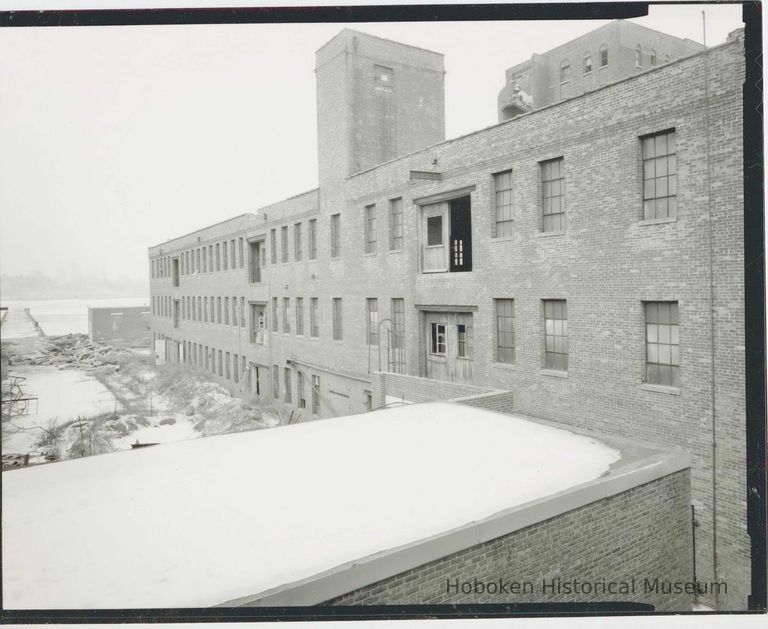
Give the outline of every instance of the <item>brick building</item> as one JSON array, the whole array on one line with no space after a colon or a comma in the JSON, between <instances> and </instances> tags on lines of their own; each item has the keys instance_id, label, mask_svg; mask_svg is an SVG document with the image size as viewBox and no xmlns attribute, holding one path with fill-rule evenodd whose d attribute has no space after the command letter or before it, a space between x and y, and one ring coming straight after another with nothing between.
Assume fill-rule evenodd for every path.
<instances>
[{"instance_id":1,"label":"brick building","mask_svg":"<svg viewBox=\"0 0 768 629\"><path fill-rule=\"evenodd\" d=\"M238 393L280 403L304 420L363 412L402 397L413 402L444 398L445 390L478 385L509 391L516 412L604 434L680 447L691 454L691 499L695 521L695 571L699 580L727 582L727 591L700 596L700 601L722 609L745 609L749 592L750 545L746 529L742 143L743 39L738 31L725 44L701 52L696 45L622 22L608 25L542 56L551 65L568 56L575 77L588 43L595 75L601 40L609 45L610 78L531 98L527 109L511 112L501 93L499 125L444 141L442 55L345 29L317 52L319 188L150 248L153 339L164 341L166 358L206 371ZM640 69L629 54L640 45ZM516 80L516 67L507 72L508 87Z\"/></svg>"}]
</instances>

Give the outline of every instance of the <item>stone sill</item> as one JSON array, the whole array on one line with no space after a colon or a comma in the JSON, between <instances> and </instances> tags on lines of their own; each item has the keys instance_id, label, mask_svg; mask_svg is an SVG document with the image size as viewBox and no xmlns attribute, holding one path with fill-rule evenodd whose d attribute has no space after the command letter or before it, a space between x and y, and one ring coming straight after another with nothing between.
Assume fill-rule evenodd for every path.
<instances>
[{"instance_id":1,"label":"stone sill","mask_svg":"<svg viewBox=\"0 0 768 629\"><path fill-rule=\"evenodd\" d=\"M546 369L542 369L538 372L542 375L559 378L568 378L568 371L563 371Z\"/></svg>"},{"instance_id":2,"label":"stone sill","mask_svg":"<svg viewBox=\"0 0 768 629\"><path fill-rule=\"evenodd\" d=\"M638 224L641 226L656 225L674 223L678 220L676 216L671 217L652 219L648 219L640 220Z\"/></svg>"},{"instance_id":3,"label":"stone sill","mask_svg":"<svg viewBox=\"0 0 768 629\"><path fill-rule=\"evenodd\" d=\"M500 369L505 370L510 370L514 371L518 368L515 363L507 363L495 361L491 363L491 367Z\"/></svg>"},{"instance_id":4,"label":"stone sill","mask_svg":"<svg viewBox=\"0 0 768 629\"><path fill-rule=\"evenodd\" d=\"M537 232L537 237L548 237L559 236L563 236L567 233L564 231L560 231L544 232L541 231Z\"/></svg>"},{"instance_id":5,"label":"stone sill","mask_svg":"<svg viewBox=\"0 0 768 629\"><path fill-rule=\"evenodd\" d=\"M649 384L646 383L641 385L641 390L679 396L681 393L679 388L661 385Z\"/></svg>"}]
</instances>

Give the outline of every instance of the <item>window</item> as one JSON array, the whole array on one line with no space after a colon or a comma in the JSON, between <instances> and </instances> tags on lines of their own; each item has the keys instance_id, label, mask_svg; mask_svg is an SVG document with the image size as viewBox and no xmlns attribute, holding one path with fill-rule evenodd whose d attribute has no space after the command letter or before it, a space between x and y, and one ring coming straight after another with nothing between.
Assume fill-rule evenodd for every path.
<instances>
[{"instance_id":1,"label":"window","mask_svg":"<svg viewBox=\"0 0 768 629\"><path fill-rule=\"evenodd\" d=\"M278 332L278 304L277 297L272 297L272 332Z\"/></svg>"},{"instance_id":2,"label":"window","mask_svg":"<svg viewBox=\"0 0 768 629\"><path fill-rule=\"evenodd\" d=\"M302 371L297 370L297 400L299 408L306 408L305 390L304 379L304 375Z\"/></svg>"},{"instance_id":3,"label":"window","mask_svg":"<svg viewBox=\"0 0 768 629\"><path fill-rule=\"evenodd\" d=\"M232 307L232 325L236 327L238 326L238 317L237 313L238 307L238 297L232 297L231 305Z\"/></svg>"},{"instance_id":4,"label":"window","mask_svg":"<svg viewBox=\"0 0 768 629\"><path fill-rule=\"evenodd\" d=\"M642 48L640 44L638 44L635 51L635 61L636 67L641 68L642 66Z\"/></svg>"},{"instance_id":5,"label":"window","mask_svg":"<svg viewBox=\"0 0 768 629\"><path fill-rule=\"evenodd\" d=\"M231 352L226 352L225 355L225 376L227 380L231 379L230 353Z\"/></svg>"},{"instance_id":6,"label":"window","mask_svg":"<svg viewBox=\"0 0 768 629\"><path fill-rule=\"evenodd\" d=\"M289 313L289 309L290 299L287 297L283 297L283 333L290 333Z\"/></svg>"},{"instance_id":7,"label":"window","mask_svg":"<svg viewBox=\"0 0 768 629\"><path fill-rule=\"evenodd\" d=\"M288 367L284 367L284 401L287 403L291 403L292 399L291 390L291 369Z\"/></svg>"},{"instance_id":8,"label":"window","mask_svg":"<svg viewBox=\"0 0 768 629\"><path fill-rule=\"evenodd\" d=\"M562 157L541 163L542 188L542 207L543 215L542 232L565 232L565 200L564 161Z\"/></svg>"},{"instance_id":9,"label":"window","mask_svg":"<svg viewBox=\"0 0 768 629\"><path fill-rule=\"evenodd\" d=\"M221 324L222 322L222 304L221 297L217 297L217 323Z\"/></svg>"},{"instance_id":10,"label":"window","mask_svg":"<svg viewBox=\"0 0 768 629\"><path fill-rule=\"evenodd\" d=\"M279 369L278 365L272 365L272 376L273 394L273 398L279 399Z\"/></svg>"},{"instance_id":11,"label":"window","mask_svg":"<svg viewBox=\"0 0 768 629\"><path fill-rule=\"evenodd\" d=\"M319 337L318 307L318 298L314 297L310 299L310 335L315 338Z\"/></svg>"},{"instance_id":12,"label":"window","mask_svg":"<svg viewBox=\"0 0 768 629\"><path fill-rule=\"evenodd\" d=\"M208 323L208 298L207 296L202 299L204 299L203 304L204 304L203 315L204 322Z\"/></svg>"},{"instance_id":13,"label":"window","mask_svg":"<svg viewBox=\"0 0 768 629\"><path fill-rule=\"evenodd\" d=\"M560 69L560 82L563 83L569 81L570 77L570 62L566 59L561 62Z\"/></svg>"},{"instance_id":14,"label":"window","mask_svg":"<svg viewBox=\"0 0 768 629\"><path fill-rule=\"evenodd\" d=\"M366 305L367 314L366 321L366 343L369 345L379 345L378 330L378 307L376 298L366 298Z\"/></svg>"},{"instance_id":15,"label":"window","mask_svg":"<svg viewBox=\"0 0 768 629\"><path fill-rule=\"evenodd\" d=\"M246 324L245 319L245 297L240 297L240 327L245 327Z\"/></svg>"},{"instance_id":16,"label":"window","mask_svg":"<svg viewBox=\"0 0 768 629\"><path fill-rule=\"evenodd\" d=\"M219 376L223 376L223 363L222 365L223 359L223 352L222 350L218 350L218 374Z\"/></svg>"},{"instance_id":17,"label":"window","mask_svg":"<svg viewBox=\"0 0 768 629\"><path fill-rule=\"evenodd\" d=\"M389 200L389 247L390 251L397 251L403 249L403 215L402 198Z\"/></svg>"},{"instance_id":18,"label":"window","mask_svg":"<svg viewBox=\"0 0 768 629\"><path fill-rule=\"evenodd\" d=\"M643 174L643 211L645 219L673 217L677 215L676 192L676 138L674 129L641 138L642 144Z\"/></svg>"},{"instance_id":19,"label":"window","mask_svg":"<svg viewBox=\"0 0 768 629\"><path fill-rule=\"evenodd\" d=\"M364 214L364 222L365 240L364 247L365 253L375 253L377 249L376 224L376 205L370 205L365 207Z\"/></svg>"},{"instance_id":20,"label":"window","mask_svg":"<svg viewBox=\"0 0 768 629\"><path fill-rule=\"evenodd\" d=\"M333 328L332 335L333 340L343 340L342 298L332 298L332 324Z\"/></svg>"},{"instance_id":21,"label":"window","mask_svg":"<svg viewBox=\"0 0 768 629\"><path fill-rule=\"evenodd\" d=\"M465 358L468 357L467 332L467 328L466 324L457 324L457 357Z\"/></svg>"},{"instance_id":22,"label":"window","mask_svg":"<svg viewBox=\"0 0 768 629\"><path fill-rule=\"evenodd\" d=\"M196 259L197 271L198 273L202 272L201 259L201 250L199 247L196 252ZM203 251L204 253L204 248Z\"/></svg>"},{"instance_id":23,"label":"window","mask_svg":"<svg viewBox=\"0 0 768 629\"><path fill-rule=\"evenodd\" d=\"M430 353L434 355L446 355L446 325L441 323L433 323L431 325L431 332Z\"/></svg>"},{"instance_id":24,"label":"window","mask_svg":"<svg viewBox=\"0 0 768 629\"><path fill-rule=\"evenodd\" d=\"M214 270L214 260L213 245L209 245L208 248L208 267L209 272L213 272Z\"/></svg>"},{"instance_id":25,"label":"window","mask_svg":"<svg viewBox=\"0 0 768 629\"><path fill-rule=\"evenodd\" d=\"M510 170L500 173L494 174L495 206L495 230L494 237L500 237L511 236L513 224L512 213L512 172Z\"/></svg>"},{"instance_id":26,"label":"window","mask_svg":"<svg viewBox=\"0 0 768 629\"><path fill-rule=\"evenodd\" d=\"M390 355L390 370L396 373L405 373L405 310L403 298L392 298L391 304L392 333Z\"/></svg>"},{"instance_id":27,"label":"window","mask_svg":"<svg viewBox=\"0 0 768 629\"><path fill-rule=\"evenodd\" d=\"M241 236L238 240L239 258L239 268L244 268L244 240Z\"/></svg>"},{"instance_id":28,"label":"window","mask_svg":"<svg viewBox=\"0 0 768 629\"><path fill-rule=\"evenodd\" d=\"M230 267L233 271L237 267L236 256L236 243L235 239L230 239Z\"/></svg>"},{"instance_id":29,"label":"window","mask_svg":"<svg viewBox=\"0 0 768 629\"><path fill-rule=\"evenodd\" d=\"M657 56L656 51L655 49L651 49L650 54L650 62L652 66L658 65L657 64Z\"/></svg>"},{"instance_id":30,"label":"window","mask_svg":"<svg viewBox=\"0 0 768 629\"><path fill-rule=\"evenodd\" d=\"M239 357L236 353L233 356L233 362L232 366L233 370L233 379L235 383L239 383Z\"/></svg>"},{"instance_id":31,"label":"window","mask_svg":"<svg viewBox=\"0 0 768 629\"><path fill-rule=\"evenodd\" d=\"M222 261L222 267L224 271L228 271L228 254L227 243L225 240L222 244L222 254L223 252Z\"/></svg>"},{"instance_id":32,"label":"window","mask_svg":"<svg viewBox=\"0 0 768 629\"><path fill-rule=\"evenodd\" d=\"M249 281L252 283L259 283L261 280L261 251L264 245L263 241L251 241L248 243L249 259Z\"/></svg>"},{"instance_id":33,"label":"window","mask_svg":"<svg viewBox=\"0 0 768 629\"><path fill-rule=\"evenodd\" d=\"M645 302L646 356L646 368L645 381L650 384L655 384L674 387L680 387L679 332L678 302Z\"/></svg>"},{"instance_id":34,"label":"window","mask_svg":"<svg viewBox=\"0 0 768 629\"><path fill-rule=\"evenodd\" d=\"M317 220L312 218L309 222L309 244L308 257L311 261L317 258Z\"/></svg>"},{"instance_id":35,"label":"window","mask_svg":"<svg viewBox=\"0 0 768 629\"><path fill-rule=\"evenodd\" d=\"M209 346L205 346L204 349L204 366L206 371L210 370Z\"/></svg>"},{"instance_id":36,"label":"window","mask_svg":"<svg viewBox=\"0 0 768 629\"><path fill-rule=\"evenodd\" d=\"M294 226L294 245L295 261L301 261L303 253L302 250L302 224L297 222Z\"/></svg>"},{"instance_id":37,"label":"window","mask_svg":"<svg viewBox=\"0 0 768 629\"><path fill-rule=\"evenodd\" d=\"M180 278L180 265L179 258L173 258L172 264L173 272L173 287L179 287L180 283L179 276Z\"/></svg>"},{"instance_id":38,"label":"window","mask_svg":"<svg viewBox=\"0 0 768 629\"><path fill-rule=\"evenodd\" d=\"M591 52L585 52L583 58L583 74L587 74L592 72L592 61Z\"/></svg>"},{"instance_id":39,"label":"window","mask_svg":"<svg viewBox=\"0 0 768 629\"><path fill-rule=\"evenodd\" d=\"M330 225L330 239L331 257L333 258L341 256L340 226L340 214L335 214L330 217L331 222Z\"/></svg>"},{"instance_id":40,"label":"window","mask_svg":"<svg viewBox=\"0 0 768 629\"><path fill-rule=\"evenodd\" d=\"M277 263L277 255L276 234L276 230L271 228L270 233L270 239L271 261L272 265Z\"/></svg>"},{"instance_id":41,"label":"window","mask_svg":"<svg viewBox=\"0 0 768 629\"><path fill-rule=\"evenodd\" d=\"M250 310L250 342L257 344L264 344L265 340L265 331L266 325L263 308L256 304L249 304Z\"/></svg>"},{"instance_id":42,"label":"window","mask_svg":"<svg viewBox=\"0 0 768 629\"><path fill-rule=\"evenodd\" d=\"M567 305L565 300L544 300L545 337L545 353L544 368L549 369L567 371L568 363Z\"/></svg>"},{"instance_id":43,"label":"window","mask_svg":"<svg viewBox=\"0 0 768 629\"><path fill-rule=\"evenodd\" d=\"M443 246L443 215L438 215L436 216L431 216L427 217L427 246Z\"/></svg>"},{"instance_id":44,"label":"window","mask_svg":"<svg viewBox=\"0 0 768 629\"><path fill-rule=\"evenodd\" d=\"M496 313L496 361L503 363L515 363L515 358L514 317L514 300L510 299L495 299Z\"/></svg>"},{"instance_id":45,"label":"window","mask_svg":"<svg viewBox=\"0 0 768 629\"><path fill-rule=\"evenodd\" d=\"M608 49L606 44L602 44L599 49L600 55L600 66L605 68L608 64L609 58L608 53Z\"/></svg>"},{"instance_id":46,"label":"window","mask_svg":"<svg viewBox=\"0 0 768 629\"><path fill-rule=\"evenodd\" d=\"M295 300L295 309L296 331L296 335L304 335L304 326L303 303L303 298L298 296Z\"/></svg>"},{"instance_id":47,"label":"window","mask_svg":"<svg viewBox=\"0 0 768 629\"><path fill-rule=\"evenodd\" d=\"M283 263L287 263L289 261L288 240L288 226L282 226L281 229L281 259Z\"/></svg>"},{"instance_id":48,"label":"window","mask_svg":"<svg viewBox=\"0 0 768 629\"><path fill-rule=\"evenodd\" d=\"M229 297L224 297L224 323L225 325L229 325L230 321L229 320Z\"/></svg>"},{"instance_id":49,"label":"window","mask_svg":"<svg viewBox=\"0 0 768 629\"><path fill-rule=\"evenodd\" d=\"M320 415L320 378L316 375L312 375L311 380L311 385L312 413L316 415Z\"/></svg>"},{"instance_id":50,"label":"window","mask_svg":"<svg viewBox=\"0 0 768 629\"><path fill-rule=\"evenodd\" d=\"M220 245L218 242L215 246L216 256L216 268L215 266L216 271L220 271L221 269L221 260L220 249Z\"/></svg>"}]
</instances>

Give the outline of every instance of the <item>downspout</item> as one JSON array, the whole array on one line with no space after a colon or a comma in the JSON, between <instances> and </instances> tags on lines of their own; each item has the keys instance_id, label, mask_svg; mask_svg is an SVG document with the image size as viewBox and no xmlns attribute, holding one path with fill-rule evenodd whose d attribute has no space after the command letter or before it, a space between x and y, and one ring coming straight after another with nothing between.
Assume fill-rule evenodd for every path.
<instances>
[{"instance_id":1,"label":"downspout","mask_svg":"<svg viewBox=\"0 0 768 629\"><path fill-rule=\"evenodd\" d=\"M710 388L711 421L712 485L713 540L712 544L713 554L713 581L718 582L717 525L717 466L715 384L715 341L714 270L711 177L710 150L709 70L709 51L706 45L706 14L702 10L703 39L704 43L704 86L705 108L705 133L707 196L709 240L709 290L710 312L710 355L711 365ZM715 607L719 608L719 591L715 588Z\"/></svg>"}]
</instances>

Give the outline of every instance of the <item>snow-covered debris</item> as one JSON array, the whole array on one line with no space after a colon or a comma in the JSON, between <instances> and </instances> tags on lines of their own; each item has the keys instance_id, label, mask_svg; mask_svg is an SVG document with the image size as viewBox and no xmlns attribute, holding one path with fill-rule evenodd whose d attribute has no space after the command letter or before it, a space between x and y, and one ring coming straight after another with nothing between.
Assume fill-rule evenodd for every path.
<instances>
[{"instance_id":1,"label":"snow-covered debris","mask_svg":"<svg viewBox=\"0 0 768 629\"><path fill-rule=\"evenodd\" d=\"M3 479L3 602L5 609L190 607L207 606L264 591L388 549L411 543L597 478L621 457L616 450L585 436L515 417L453 403L416 404L367 414L175 443L5 472Z\"/></svg>"}]
</instances>

